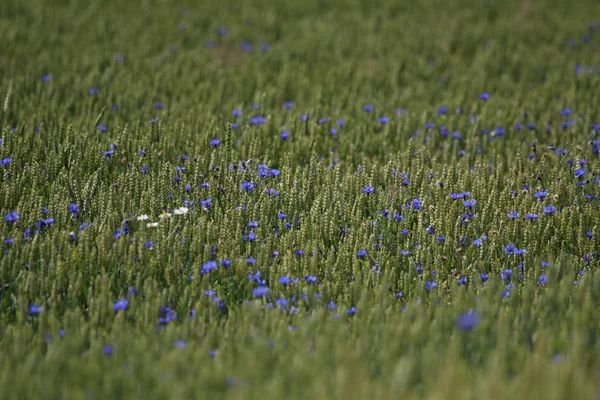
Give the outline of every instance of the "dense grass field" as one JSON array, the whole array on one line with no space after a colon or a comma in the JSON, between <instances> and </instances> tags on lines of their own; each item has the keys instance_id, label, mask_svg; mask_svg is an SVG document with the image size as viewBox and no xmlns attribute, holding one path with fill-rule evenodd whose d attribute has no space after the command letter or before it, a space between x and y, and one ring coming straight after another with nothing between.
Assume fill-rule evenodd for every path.
<instances>
[{"instance_id":1,"label":"dense grass field","mask_svg":"<svg viewBox=\"0 0 600 400\"><path fill-rule=\"evenodd\" d=\"M0 247L0 398L5 399L508 399L596 399L600 392L600 163L600 3L596 1L486 0L423 0L414 2L387 0L194 1L158 0L6 0L0 2Z\"/></svg>"}]
</instances>

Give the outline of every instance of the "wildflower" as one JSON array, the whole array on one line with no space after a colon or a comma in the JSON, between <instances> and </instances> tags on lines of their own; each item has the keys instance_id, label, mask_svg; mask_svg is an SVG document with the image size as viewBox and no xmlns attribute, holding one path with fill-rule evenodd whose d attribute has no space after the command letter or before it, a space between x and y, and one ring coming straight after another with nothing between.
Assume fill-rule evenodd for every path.
<instances>
[{"instance_id":1,"label":"wildflower","mask_svg":"<svg viewBox=\"0 0 600 400\"><path fill-rule=\"evenodd\" d=\"M43 307L41 306L37 306L35 305L30 303L29 306L29 315L36 315L40 314L43 310Z\"/></svg>"},{"instance_id":2,"label":"wildflower","mask_svg":"<svg viewBox=\"0 0 600 400\"><path fill-rule=\"evenodd\" d=\"M544 206L543 211L545 214L550 215L554 214L557 210L557 207L555 206Z\"/></svg>"},{"instance_id":3,"label":"wildflower","mask_svg":"<svg viewBox=\"0 0 600 400\"><path fill-rule=\"evenodd\" d=\"M155 247L154 243L150 240L144 243L144 247L149 250L151 250Z\"/></svg>"},{"instance_id":4,"label":"wildflower","mask_svg":"<svg viewBox=\"0 0 600 400\"><path fill-rule=\"evenodd\" d=\"M459 277L458 280L458 284L461 285L467 284L467 282L468 282L466 277Z\"/></svg>"},{"instance_id":5,"label":"wildflower","mask_svg":"<svg viewBox=\"0 0 600 400\"><path fill-rule=\"evenodd\" d=\"M465 200L463 203L464 206L469 208L474 207L477 203L478 202L474 199L468 199L470 200Z\"/></svg>"},{"instance_id":6,"label":"wildflower","mask_svg":"<svg viewBox=\"0 0 600 400\"><path fill-rule=\"evenodd\" d=\"M254 288L252 291L252 295L255 297L262 297L268 294L269 290L269 288L265 286L261 286Z\"/></svg>"},{"instance_id":7,"label":"wildflower","mask_svg":"<svg viewBox=\"0 0 600 400\"><path fill-rule=\"evenodd\" d=\"M357 311L355 306L350 307L352 308L348 308L347 307L346 312L348 316L353 316L355 315Z\"/></svg>"},{"instance_id":8,"label":"wildflower","mask_svg":"<svg viewBox=\"0 0 600 400\"><path fill-rule=\"evenodd\" d=\"M160 219L164 219L171 218L172 216L172 214L165 211L166 212L161 213L159 216Z\"/></svg>"},{"instance_id":9,"label":"wildflower","mask_svg":"<svg viewBox=\"0 0 600 400\"><path fill-rule=\"evenodd\" d=\"M208 261L202 265L201 272L202 276L203 275L210 272L210 271L215 270L218 266L217 262L215 261Z\"/></svg>"},{"instance_id":10,"label":"wildflower","mask_svg":"<svg viewBox=\"0 0 600 400\"><path fill-rule=\"evenodd\" d=\"M479 93L478 98L481 100L488 100L490 98L490 94L485 92L480 94Z\"/></svg>"},{"instance_id":11,"label":"wildflower","mask_svg":"<svg viewBox=\"0 0 600 400\"><path fill-rule=\"evenodd\" d=\"M144 221L149 219L149 216L146 214L142 214L144 215L141 215L137 217L137 221Z\"/></svg>"},{"instance_id":12,"label":"wildflower","mask_svg":"<svg viewBox=\"0 0 600 400\"><path fill-rule=\"evenodd\" d=\"M113 306L113 309L118 312L127 309L128 305L128 299L123 299L116 301Z\"/></svg>"},{"instance_id":13,"label":"wildflower","mask_svg":"<svg viewBox=\"0 0 600 400\"><path fill-rule=\"evenodd\" d=\"M246 181L243 181L241 184L241 188L245 191L250 191L254 189L255 187L255 183Z\"/></svg>"},{"instance_id":14,"label":"wildflower","mask_svg":"<svg viewBox=\"0 0 600 400\"><path fill-rule=\"evenodd\" d=\"M363 109L364 111L369 112L373 111L373 105L369 104L365 104L363 107Z\"/></svg>"},{"instance_id":15,"label":"wildflower","mask_svg":"<svg viewBox=\"0 0 600 400\"><path fill-rule=\"evenodd\" d=\"M547 195L547 192L543 190L541 191L537 191L534 193L534 197L539 200L540 200L544 199Z\"/></svg>"},{"instance_id":16,"label":"wildflower","mask_svg":"<svg viewBox=\"0 0 600 400\"><path fill-rule=\"evenodd\" d=\"M426 290L429 291L432 289L437 288L437 283L434 281L427 281L425 287Z\"/></svg>"},{"instance_id":17,"label":"wildflower","mask_svg":"<svg viewBox=\"0 0 600 400\"><path fill-rule=\"evenodd\" d=\"M520 215L517 211L513 210L507 214L508 218L513 219L515 219L519 217Z\"/></svg>"},{"instance_id":18,"label":"wildflower","mask_svg":"<svg viewBox=\"0 0 600 400\"><path fill-rule=\"evenodd\" d=\"M359 258L363 258L367 255L367 251L363 249L364 250L359 250L357 253L357 257Z\"/></svg>"},{"instance_id":19,"label":"wildflower","mask_svg":"<svg viewBox=\"0 0 600 400\"><path fill-rule=\"evenodd\" d=\"M242 115L242 111L238 109L234 109L232 112L233 117L237 117L236 118L241 116Z\"/></svg>"},{"instance_id":20,"label":"wildflower","mask_svg":"<svg viewBox=\"0 0 600 400\"><path fill-rule=\"evenodd\" d=\"M455 325L458 330L463 331L468 331L474 329L478 323L480 318L478 313L474 311L469 311L459 315L456 321Z\"/></svg>"},{"instance_id":21,"label":"wildflower","mask_svg":"<svg viewBox=\"0 0 600 400\"><path fill-rule=\"evenodd\" d=\"M317 277L315 276L309 275L304 277L305 282L309 283L316 283L317 281Z\"/></svg>"},{"instance_id":22,"label":"wildflower","mask_svg":"<svg viewBox=\"0 0 600 400\"><path fill-rule=\"evenodd\" d=\"M586 174L588 170L581 168L577 169L574 172L575 177L579 177L578 178Z\"/></svg>"},{"instance_id":23,"label":"wildflower","mask_svg":"<svg viewBox=\"0 0 600 400\"><path fill-rule=\"evenodd\" d=\"M177 319L177 315L176 312L168 307L161 307L159 310L159 314L163 315L158 318L158 323L164 325L169 323L169 322Z\"/></svg>"},{"instance_id":24,"label":"wildflower","mask_svg":"<svg viewBox=\"0 0 600 400\"><path fill-rule=\"evenodd\" d=\"M252 265L256 263L256 259L251 257L249 257L246 259L246 263L250 265Z\"/></svg>"},{"instance_id":25,"label":"wildflower","mask_svg":"<svg viewBox=\"0 0 600 400\"><path fill-rule=\"evenodd\" d=\"M545 274L541 274L538 279L538 284L542 285L546 285L547 283L547 276Z\"/></svg>"},{"instance_id":26,"label":"wildflower","mask_svg":"<svg viewBox=\"0 0 600 400\"><path fill-rule=\"evenodd\" d=\"M5 215L5 220L10 223L13 223L19 220L20 218L19 214L15 211L11 211Z\"/></svg>"},{"instance_id":27,"label":"wildflower","mask_svg":"<svg viewBox=\"0 0 600 400\"><path fill-rule=\"evenodd\" d=\"M327 304L327 308L331 310L336 309L336 305L334 301L332 300Z\"/></svg>"},{"instance_id":28,"label":"wildflower","mask_svg":"<svg viewBox=\"0 0 600 400\"><path fill-rule=\"evenodd\" d=\"M184 349L186 348L186 344L184 340L180 339L176 341L175 340L174 347L177 348Z\"/></svg>"},{"instance_id":29,"label":"wildflower","mask_svg":"<svg viewBox=\"0 0 600 400\"><path fill-rule=\"evenodd\" d=\"M389 122L389 118L387 117L381 116L383 117L379 117L378 120L381 124L388 124Z\"/></svg>"},{"instance_id":30,"label":"wildflower","mask_svg":"<svg viewBox=\"0 0 600 400\"><path fill-rule=\"evenodd\" d=\"M173 214L176 215L183 215L187 214L190 210L189 208L185 207L180 207L173 210Z\"/></svg>"},{"instance_id":31,"label":"wildflower","mask_svg":"<svg viewBox=\"0 0 600 400\"><path fill-rule=\"evenodd\" d=\"M216 147L222 142L218 139L212 139L212 141L211 139L209 143L211 147Z\"/></svg>"},{"instance_id":32,"label":"wildflower","mask_svg":"<svg viewBox=\"0 0 600 400\"><path fill-rule=\"evenodd\" d=\"M159 226L159 223L157 222L150 222L152 223L147 223L146 226L148 228L155 228Z\"/></svg>"},{"instance_id":33,"label":"wildflower","mask_svg":"<svg viewBox=\"0 0 600 400\"><path fill-rule=\"evenodd\" d=\"M374 192L374 187L369 185L368 185L364 187L360 190L364 193L369 194Z\"/></svg>"},{"instance_id":34,"label":"wildflower","mask_svg":"<svg viewBox=\"0 0 600 400\"><path fill-rule=\"evenodd\" d=\"M103 349L103 353L107 356L111 356L114 352L113 347L109 345L105 345Z\"/></svg>"},{"instance_id":35,"label":"wildflower","mask_svg":"<svg viewBox=\"0 0 600 400\"><path fill-rule=\"evenodd\" d=\"M529 213L525 215L526 218L530 220L534 220L538 218L538 215L534 213Z\"/></svg>"}]
</instances>

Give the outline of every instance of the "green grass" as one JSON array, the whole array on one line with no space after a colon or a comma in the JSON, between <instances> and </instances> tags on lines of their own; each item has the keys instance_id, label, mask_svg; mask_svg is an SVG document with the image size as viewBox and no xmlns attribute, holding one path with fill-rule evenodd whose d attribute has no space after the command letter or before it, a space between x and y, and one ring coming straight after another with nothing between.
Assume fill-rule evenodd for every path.
<instances>
[{"instance_id":1,"label":"green grass","mask_svg":"<svg viewBox=\"0 0 600 400\"><path fill-rule=\"evenodd\" d=\"M0 119L2 134L0 177L0 397L10 399L223 398L596 399L599 392L600 274L596 272L600 247L599 152L600 29L591 24L600 13L600 3L592 1L340 1L237 2L8 0L0 3ZM477 318L469 329L461 327L460 316L470 312ZM128 299L126 310L115 311L115 302ZM158 216L185 206L184 215ZM506 255L510 243L526 253ZM255 288L268 286L268 295L254 296ZM449 194L467 192L467 199L453 199ZM13 222L4 217L14 210L20 218ZM243 182L254 182L253 190L243 190Z\"/></svg>"}]
</instances>

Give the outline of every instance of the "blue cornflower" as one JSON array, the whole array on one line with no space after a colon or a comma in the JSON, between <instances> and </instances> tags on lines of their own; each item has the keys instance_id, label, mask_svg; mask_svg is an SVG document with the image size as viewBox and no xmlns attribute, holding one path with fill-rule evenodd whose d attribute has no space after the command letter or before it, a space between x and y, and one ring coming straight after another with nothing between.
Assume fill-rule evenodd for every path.
<instances>
[{"instance_id":1,"label":"blue cornflower","mask_svg":"<svg viewBox=\"0 0 600 400\"><path fill-rule=\"evenodd\" d=\"M76 203L71 203L69 206L69 213L74 215L76 217L79 215L80 211Z\"/></svg>"},{"instance_id":2,"label":"blue cornflower","mask_svg":"<svg viewBox=\"0 0 600 400\"><path fill-rule=\"evenodd\" d=\"M374 192L374 187L369 185L368 185L364 187L360 190L364 193L369 194Z\"/></svg>"},{"instance_id":3,"label":"blue cornflower","mask_svg":"<svg viewBox=\"0 0 600 400\"><path fill-rule=\"evenodd\" d=\"M583 168L579 168L574 171L574 175L579 178L587 173L587 170Z\"/></svg>"},{"instance_id":4,"label":"blue cornflower","mask_svg":"<svg viewBox=\"0 0 600 400\"><path fill-rule=\"evenodd\" d=\"M149 240L143 244L145 248L150 250L151 249L155 246L153 242L150 240Z\"/></svg>"},{"instance_id":5,"label":"blue cornflower","mask_svg":"<svg viewBox=\"0 0 600 400\"><path fill-rule=\"evenodd\" d=\"M567 116L571 114L572 113L571 109L567 108L566 108L560 111L560 113L561 116Z\"/></svg>"},{"instance_id":6,"label":"blue cornflower","mask_svg":"<svg viewBox=\"0 0 600 400\"><path fill-rule=\"evenodd\" d=\"M554 214L557 210L557 207L555 206L544 206L543 211L545 214L550 215Z\"/></svg>"},{"instance_id":7,"label":"blue cornflower","mask_svg":"<svg viewBox=\"0 0 600 400\"><path fill-rule=\"evenodd\" d=\"M96 127L96 129L102 132L104 132L108 129L107 128L105 125L99 124Z\"/></svg>"},{"instance_id":8,"label":"blue cornflower","mask_svg":"<svg viewBox=\"0 0 600 400\"><path fill-rule=\"evenodd\" d=\"M347 307L346 312L348 316L353 316L355 315L357 311L355 306L350 307L352 308L348 308Z\"/></svg>"},{"instance_id":9,"label":"blue cornflower","mask_svg":"<svg viewBox=\"0 0 600 400\"><path fill-rule=\"evenodd\" d=\"M280 133L280 137L282 140L286 140L289 136L289 131L285 131Z\"/></svg>"},{"instance_id":10,"label":"blue cornflower","mask_svg":"<svg viewBox=\"0 0 600 400\"><path fill-rule=\"evenodd\" d=\"M412 200L411 205L413 209L413 210L417 211L421 210L422 202L422 200L416 198Z\"/></svg>"},{"instance_id":11,"label":"blue cornflower","mask_svg":"<svg viewBox=\"0 0 600 400\"><path fill-rule=\"evenodd\" d=\"M254 189L255 187L255 183L253 182L243 181L241 184L241 188L245 191L250 191Z\"/></svg>"},{"instance_id":12,"label":"blue cornflower","mask_svg":"<svg viewBox=\"0 0 600 400\"><path fill-rule=\"evenodd\" d=\"M534 220L538 218L538 215L534 213L529 213L525 215L526 218L530 220Z\"/></svg>"},{"instance_id":13,"label":"blue cornflower","mask_svg":"<svg viewBox=\"0 0 600 400\"><path fill-rule=\"evenodd\" d=\"M489 93L485 92L480 94L479 93L478 98L481 100L487 100L491 97Z\"/></svg>"},{"instance_id":14,"label":"blue cornflower","mask_svg":"<svg viewBox=\"0 0 600 400\"><path fill-rule=\"evenodd\" d=\"M469 208L474 207L477 203L478 202L474 199L468 199L470 200L465 200L463 203L464 206Z\"/></svg>"},{"instance_id":15,"label":"blue cornflower","mask_svg":"<svg viewBox=\"0 0 600 400\"><path fill-rule=\"evenodd\" d=\"M332 300L327 304L327 308L331 310L336 309L337 306L336 305L334 301Z\"/></svg>"},{"instance_id":16,"label":"blue cornflower","mask_svg":"<svg viewBox=\"0 0 600 400\"><path fill-rule=\"evenodd\" d=\"M279 307L285 307L289 304L287 299L285 298L280 298L275 301L275 305Z\"/></svg>"},{"instance_id":17,"label":"blue cornflower","mask_svg":"<svg viewBox=\"0 0 600 400\"><path fill-rule=\"evenodd\" d=\"M387 117L381 116L383 117L379 117L378 120L381 124L388 124L389 122L389 118Z\"/></svg>"},{"instance_id":18,"label":"blue cornflower","mask_svg":"<svg viewBox=\"0 0 600 400\"><path fill-rule=\"evenodd\" d=\"M512 270L510 269L505 269L504 271L500 271L500 275L502 280L509 280L512 275Z\"/></svg>"},{"instance_id":19,"label":"blue cornflower","mask_svg":"<svg viewBox=\"0 0 600 400\"><path fill-rule=\"evenodd\" d=\"M363 249L357 252L357 257L359 258L363 258L367 255L367 251Z\"/></svg>"},{"instance_id":20,"label":"blue cornflower","mask_svg":"<svg viewBox=\"0 0 600 400\"><path fill-rule=\"evenodd\" d=\"M546 285L547 283L547 276L544 274L539 275L538 284L542 285Z\"/></svg>"},{"instance_id":21,"label":"blue cornflower","mask_svg":"<svg viewBox=\"0 0 600 400\"><path fill-rule=\"evenodd\" d=\"M468 282L466 277L459 277L458 280L458 284L461 285L467 284L467 282Z\"/></svg>"},{"instance_id":22,"label":"blue cornflower","mask_svg":"<svg viewBox=\"0 0 600 400\"><path fill-rule=\"evenodd\" d=\"M482 239L480 238L478 238L474 240L472 244L475 246L481 246L482 242Z\"/></svg>"},{"instance_id":23,"label":"blue cornflower","mask_svg":"<svg viewBox=\"0 0 600 400\"><path fill-rule=\"evenodd\" d=\"M213 270L217 269L218 265L218 264L216 261L212 260L203 264L201 270L201 274L205 274L208 273Z\"/></svg>"},{"instance_id":24,"label":"blue cornflower","mask_svg":"<svg viewBox=\"0 0 600 400\"><path fill-rule=\"evenodd\" d=\"M222 142L218 139L213 139L211 140L210 140L209 144L214 147L216 147Z\"/></svg>"},{"instance_id":25,"label":"blue cornflower","mask_svg":"<svg viewBox=\"0 0 600 400\"><path fill-rule=\"evenodd\" d=\"M109 345L105 345L103 349L103 353L107 356L111 356L114 352L113 347Z\"/></svg>"},{"instance_id":26,"label":"blue cornflower","mask_svg":"<svg viewBox=\"0 0 600 400\"><path fill-rule=\"evenodd\" d=\"M241 116L242 115L242 111L238 109L234 109L232 112L233 117L237 117L236 118Z\"/></svg>"},{"instance_id":27,"label":"blue cornflower","mask_svg":"<svg viewBox=\"0 0 600 400\"><path fill-rule=\"evenodd\" d=\"M118 312L118 311L122 311L126 309L127 309L129 301L125 298L126 299L122 299L115 302L113 306L113 309Z\"/></svg>"},{"instance_id":28,"label":"blue cornflower","mask_svg":"<svg viewBox=\"0 0 600 400\"><path fill-rule=\"evenodd\" d=\"M429 291L432 289L437 288L437 283L434 281L427 281L425 287L426 290Z\"/></svg>"},{"instance_id":29,"label":"blue cornflower","mask_svg":"<svg viewBox=\"0 0 600 400\"><path fill-rule=\"evenodd\" d=\"M256 259L251 257L249 257L246 259L246 263L250 265L252 265L256 263Z\"/></svg>"},{"instance_id":30,"label":"blue cornflower","mask_svg":"<svg viewBox=\"0 0 600 400\"><path fill-rule=\"evenodd\" d=\"M442 105L442 107L441 105L437 111L437 113L441 115L445 115L447 112L447 107L444 105Z\"/></svg>"},{"instance_id":31,"label":"blue cornflower","mask_svg":"<svg viewBox=\"0 0 600 400\"><path fill-rule=\"evenodd\" d=\"M317 277L312 275L309 275L304 277L305 282L309 283L316 283L317 281Z\"/></svg>"},{"instance_id":32,"label":"blue cornflower","mask_svg":"<svg viewBox=\"0 0 600 400\"><path fill-rule=\"evenodd\" d=\"M174 342L174 347L177 348L184 349L186 348L186 344L184 340L180 339Z\"/></svg>"},{"instance_id":33,"label":"blue cornflower","mask_svg":"<svg viewBox=\"0 0 600 400\"><path fill-rule=\"evenodd\" d=\"M534 194L534 196L535 198L540 200L545 198L547 195L547 191L542 190L540 191L536 191Z\"/></svg>"},{"instance_id":34,"label":"blue cornflower","mask_svg":"<svg viewBox=\"0 0 600 400\"><path fill-rule=\"evenodd\" d=\"M283 103L283 107L287 109L291 109L293 107L293 103L290 101Z\"/></svg>"},{"instance_id":35,"label":"blue cornflower","mask_svg":"<svg viewBox=\"0 0 600 400\"><path fill-rule=\"evenodd\" d=\"M397 221L403 221L404 219L405 218L401 215L397 213L394 214L394 219Z\"/></svg>"},{"instance_id":36,"label":"blue cornflower","mask_svg":"<svg viewBox=\"0 0 600 400\"><path fill-rule=\"evenodd\" d=\"M365 104L363 107L363 109L364 111L369 112L373 111L373 105L369 104Z\"/></svg>"},{"instance_id":37,"label":"blue cornflower","mask_svg":"<svg viewBox=\"0 0 600 400\"><path fill-rule=\"evenodd\" d=\"M15 211L11 211L5 215L5 220L10 223L13 223L19 220L20 218L19 214Z\"/></svg>"},{"instance_id":38,"label":"blue cornflower","mask_svg":"<svg viewBox=\"0 0 600 400\"><path fill-rule=\"evenodd\" d=\"M261 286L257 287L252 290L252 295L255 297L262 297L268 294L269 290L270 289L266 286Z\"/></svg>"},{"instance_id":39,"label":"blue cornflower","mask_svg":"<svg viewBox=\"0 0 600 400\"><path fill-rule=\"evenodd\" d=\"M29 306L29 315L36 315L40 314L43 310L43 306L37 306L33 304L30 303Z\"/></svg>"},{"instance_id":40,"label":"blue cornflower","mask_svg":"<svg viewBox=\"0 0 600 400\"><path fill-rule=\"evenodd\" d=\"M283 276L279 277L279 283L285 286L291 283L292 281L290 277L286 276Z\"/></svg>"},{"instance_id":41,"label":"blue cornflower","mask_svg":"<svg viewBox=\"0 0 600 400\"><path fill-rule=\"evenodd\" d=\"M521 214L514 210L512 210L507 214L508 218L513 219L515 219L519 217L520 215Z\"/></svg>"},{"instance_id":42,"label":"blue cornflower","mask_svg":"<svg viewBox=\"0 0 600 400\"><path fill-rule=\"evenodd\" d=\"M469 311L459 315L456 321L455 325L457 330L464 331L468 331L474 329L478 323L480 318L478 313L474 311Z\"/></svg>"}]
</instances>

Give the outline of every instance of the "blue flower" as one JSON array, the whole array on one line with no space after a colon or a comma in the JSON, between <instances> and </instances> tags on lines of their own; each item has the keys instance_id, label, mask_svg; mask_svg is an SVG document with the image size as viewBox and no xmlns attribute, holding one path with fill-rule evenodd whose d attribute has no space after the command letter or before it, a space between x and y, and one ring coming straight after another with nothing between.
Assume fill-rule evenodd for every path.
<instances>
[{"instance_id":1,"label":"blue flower","mask_svg":"<svg viewBox=\"0 0 600 400\"><path fill-rule=\"evenodd\" d=\"M214 147L216 147L222 142L218 139L213 139L211 140L210 140L209 144Z\"/></svg>"},{"instance_id":2,"label":"blue flower","mask_svg":"<svg viewBox=\"0 0 600 400\"><path fill-rule=\"evenodd\" d=\"M557 210L557 207L555 206L544 206L543 211L545 214L550 215L554 214Z\"/></svg>"},{"instance_id":3,"label":"blue flower","mask_svg":"<svg viewBox=\"0 0 600 400\"><path fill-rule=\"evenodd\" d=\"M109 345L105 345L103 349L103 353L107 356L111 356L114 352L113 347Z\"/></svg>"},{"instance_id":4,"label":"blue flower","mask_svg":"<svg viewBox=\"0 0 600 400\"><path fill-rule=\"evenodd\" d=\"M353 316L355 315L357 311L355 306L350 307L352 308L348 308L347 307L346 312L348 316Z\"/></svg>"},{"instance_id":5,"label":"blue flower","mask_svg":"<svg viewBox=\"0 0 600 400\"><path fill-rule=\"evenodd\" d=\"M519 217L520 215L517 211L513 210L507 214L508 218L513 219L515 219Z\"/></svg>"},{"instance_id":6,"label":"blue flower","mask_svg":"<svg viewBox=\"0 0 600 400\"><path fill-rule=\"evenodd\" d=\"M464 206L469 208L474 207L477 203L478 202L474 199L468 199L470 200L465 200L463 203Z\"/></svg>"},{"instance_id":7,"label":"blue flower","mask_svg":"<svg viewBox=\"0 0 600 400\"><path fill-rule=\"evenodd\" d=\"M543 199L547 196L547 192L543 190L541 191L537 191L534 193L534 197L537 199Z\"/></svg>"},{"instance_id":8,"label":"blue flower","mask_svg":"<svg viewBox=\"0 0 600 400\"><path fill-rule=\"evenodd\" d=\"M389 122L389 118L387 117L381 116L383 117L379 117L378 120L381 124L388 124Z\"/></svg>"},{"instance_id":9,"label":"blue flower","mask_svg":"<svg viewBox=\"0 0 600 400\"><path fill-rule=\"evenodd\" d=\"M425 287L426 290L429 291L432 289L437 288L437 283L434 281L427 281Z\"/></svg>"},{"instance_id":10,"label":"blue flower","mask_svg":"<svg viewBox=\"0 0 600 400\"><path fill-rule=\"evenodd\" d=\"M480 318L478 313L474 311L469 311L459 315L456 321L455 325L457 330L464 331L469 331L475 328L478 323Z\"/></svg>"},{"instance_id":11,"label":"blue flower","mask_svg":"<svg viewBox=\"0 0 600 400\"><path fill-rule=\"evenodd\" d=\"M458 280L458 284L461 285L467 284L467 282L468 282L466 277L459 277Z\"/></svg>"},{"instance_id":12,"label":"blue flower","mask_svg":"<svg viewBox=\"0 0 600 400\"><path fill-rule=\"evenodd\" d=\"M29 315L37 315L41 313L43 309L43 307L41 306L37 306L33 304L29 304Z\"/></svg>"},{"instance_id":13,"label":"blue flower","mask_svg":"<svg viewBox=\"0 0 600 400\"><path fill-rule=\"evenodd\" d=\"M369 104L365 104L363 107L363 109L364 111L369 112L373 111L373 105Z\"/></svg>"},{"instance_id":14,"label":"blue flower","mask_svg":"<svg viewBox=\"0 0 600 400\"><path fill-rule=\"evenodd\" d=\"M574 171L574 175L579 178L587 173L587 170L582 168L580 168Z\"/></svg>"},{"instance_id":15,"label":"blue flower","mask_svg":"<svg viewBox=\"0 0 600 400\"><path fill-rule=\"evenodd\" d=\"M327 308L331 310L336 309L337 306L336 305L334 301L332 300L327 304Z\"/></svg>"},{"instance_id":16,"label":"blue flower","mask_svg":"<svg viewBox=\"0 0 600 400\"><path fill-rule=\"evenodd\" d=\"M478 97L481 100L487 100L491 97L489 93L484 92L484 93L479 94Z\"/></svg>"},{"instance_id":17,"label":"blue flower","mask_svg":"<svg viewBox=\"0 0 600 400\"><path fill-rule=\"evenodd\" d=\"M538 284L542 285L546 285L547 283L547 276L544 274L539 275Z\"/></svg>"},{"instance_id":18,"label":"blue flower","mask_svg":"<svg viewBox=\"0 0 600 400\"><path fill-rule=\"evenodd\" d=\"M441 115L445 115L447 112L447 107L444 105L442 105L437 111L437 113Z\"/></svg>"},{"instance_id":19,"label":"blue flower","mask_svg":"<svg viewBox=\"0 0 600 400\"><path fill-rule=\"evenodd\" d=\"M174 347L177 348L184 349L186 348L186 344L184 340L180 339L176 341L175 340Z\"/></svg>"},{"instance_id":20,"label":"blue flower","mask_svg":"<svg viewBox=\"0 0 600 400\"><path fill-rule=\"evenodd\" d=\"M538 215L534 213L527 213L525 217L530 220L534 220L538 218Z\"/></svg>"},{"instance_id":21,"label":"blue flower","mask_svg":"<svg viewBox=\"0 0 600 400\"><path fill-rule=\"evenodd\" d=\"M357 257L359 258L363 258L367 255L367 251L363 249L364 250L359 250L357 253Z\"/></svg>"},{"instance_id":22,"label":"blue flower","mask_svg":"<svg viewBox=\"0 0 600 400\"><path fill-rule=\"evenodd\" d=\"M5 215L5 220L10 223L13 223L19 220L20 218L19 214L15 211L11 211Z\"/></svg>"},{"instance_id":23,"label":"blue flower","mask_svg":"<svg viewBox=\"0 0 600 400\"><path fill-rule=\"evenodd\" d=\"M293 103L290 101L283 103L283 107L287 109L291 109L293 107Z\"/></svg>"},{"instance_id":24,"label":"blue flower","mask_svg":"<svg viewBox=\"0 0 600 400\"><path fill-rule=\"evenodd\" d=\"M245 191L250 191L254 189L255 187L255 183L246 181L243 181L241 184L241 188Z\"/></svg>"},{"instance_id":25,"label":"blue flower","mask_svg":"<svg viewBox=\"0 0 600 400\"><path fill-rule=\"evenodd\" d=\"M206 274L213 270L217 269L218 265L218 264L216 261L212 260L203 264L201 270L201 274Z\"/></svg>"},{"instance_id":26,"label":"blue flower","mask_svg":"<svg viewBox=\"0 0 600 400\"><path fill-rule=\"evenodd\" d=\"M117 301L114 303L113 308L117 312L125 310L128 306L129 301L125 298Z\"/></svg>"},{"instance_id":27,"label":"blue flower","mask_svg":"<svg viewBox=\"0 0 600 400\"><path fill-rule=\"evenodd\" d=\"M286 140L289 136L289 131L285 131L280 133L280 137L282 140Z\"/></svg>"},{"instance_id":28,"label":"blue flower","mask_svg":"<svg viewBox=\"0 0 600 400\"><path fill-rule=\"evenodd\" d=\"M374 192L374 187L369 185L368 185L364 187L360 190L364 193L369 194Z\"/></svg>"},{"instance_id":29,"label":"blue flower","mask_svg":"<svg viewBox=\"0 0 600 400\"><path fill-rule=\"evenodd\" d=\"M270 289L266 286L261 286L257 287L252 290L252 295L255 297L262 297L268 294L269 290Z\"/></svg>"}]
</instances>

